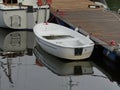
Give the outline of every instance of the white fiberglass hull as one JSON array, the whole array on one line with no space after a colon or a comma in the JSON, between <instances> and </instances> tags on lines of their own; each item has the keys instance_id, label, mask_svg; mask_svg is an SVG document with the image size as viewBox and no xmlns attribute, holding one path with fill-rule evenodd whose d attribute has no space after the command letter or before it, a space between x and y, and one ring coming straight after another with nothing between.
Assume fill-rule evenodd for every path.
<instances>
[{"instance_id":1,"label":"white fiberglass hull","mask_svg":"<svg viewBox=\"0 0 120 90\"><path fill-rule=\"evenodd\" d=\"M78 38L82 37L80 36L81 37L71 38L73 39L66 37L68 38L62 39L60 39L60 38L56 40L49 40L43 39L40 35L39 37L40 33L36 31L38 31L38 30L35 29L39 27L35 26L34 28L34 32L36 36L36 39L38 43L43 49L44 50L49 53L57 57L64 58L64 59L77 60L85 59L90 57L92 53L94 46L93 42L86 37L84 37L86 41L88 39L87 43L83 45ZM73 34L75 32L75 34L78 32L73 31L71 30ZM46 33L47 36L49 33ZM41 32L43 31L39 30ZM42 35L44 33L40 34ZM59 31L58 33L60 34ZM77 38L77 40L75 39ZM89 44L88 42L89 40ZM61 29L61 26L60 27ZM54 27L53 28L54 30Z\"/></svg>"},{"instance_id":2,"label":"white fiberglass hull","mask_svg":"<svg viewBox=\"0 0 120 90\"><path fill-rule=\"evenodd\" d=\"M46 5L39 7L34 7L27 5L29 6L17 6L11 5L13 6L7 5L5 6L4 4L0 4L0 18L1 24L0 22L0 27L4 28L19 29L33 29L33 28L35 24L47 21L49 19L50 13L49 7L50 6Z\"/></svg>"},{"instance_id":3,"label":"white fiberglass hull","mask_svg":"<svg viewBox=\"0 0 120 90\"><path fill-rule=\"evenodd\" d=\"M67 48L61 47L54 45L51 44L46 42L43 42L39 40L36 41L40 43L38 44L47 52L55 56L66 59L77 60L89 58L91 55L94 47L92 46L85 47L75 48ZM76 54L75 52L76 49Z\"/></svg>"}]
</instances>

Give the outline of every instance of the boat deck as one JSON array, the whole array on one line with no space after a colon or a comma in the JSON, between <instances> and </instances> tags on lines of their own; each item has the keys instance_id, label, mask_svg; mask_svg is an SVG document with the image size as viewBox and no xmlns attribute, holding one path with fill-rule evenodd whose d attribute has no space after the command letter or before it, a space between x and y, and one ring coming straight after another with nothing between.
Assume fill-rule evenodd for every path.
<instances>
[{"instance_id":1,"label":"boat deck","mask_svg":"<svg viewBox=\"0 0 120 90\"><path fill-rule=\"evenodd\" d=\"M62 11L62 15L61 17L68 22L79 28L81 28L90 34L91 34L101 40L103 40L103 41L108 43L112 41L113 40L117 42L118 43L120 43L120 15L114 13L110 11L106 10L105 9L100 7L101 8L90 8L87 6L91 5L95 5L95 3L90 1L91 0L53 0L52 8L56 10Z\"/></svg>"}]
</instances>

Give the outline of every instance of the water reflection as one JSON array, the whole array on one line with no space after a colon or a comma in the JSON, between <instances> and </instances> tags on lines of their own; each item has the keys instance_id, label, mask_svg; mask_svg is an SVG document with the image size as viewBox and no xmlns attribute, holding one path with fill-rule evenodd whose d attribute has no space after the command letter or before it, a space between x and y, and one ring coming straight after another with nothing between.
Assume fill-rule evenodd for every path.
<instances>
[{"instance_id":1,"label":"water reflection","mask_svg":"<svg viewBox=\"0 0 120 90\"><path fill-rule=\"evenodd\" d=\"M32 32L22 31L16 31L5 29L1 29L0 32L0 38L1 36L0 41L0 50L3 55L8 54L8 52L14 53L14 55L17 54L16 56L21 55L19 54L23 55L21 54L25 55L24 54L32 55L32 49L34 45L34 36Z\"/></svg>"},{"instance_id":2,"label":"water reflection","mask_svg":"<svg viewBox=\"0 0 120 90\"><path fill-rule=\"evenodd\" d=\"M89 74L93 74L93 70L91 62L85 61L70 61L65 59L61 59L51 55L47 53L38 45L34 48L34 53L37 59L38 60L42 62L45 66L55 73L59 75L65 76L68 75L81 75L85 74L83 75Z\"/></svg>"},{"instance_id":3,"label":"water reflection","mask_svg":"<svg viewBox=\"0 0 120 90\"><path fill-rule=\"evenodd\" d=\"M118 83L119 78L114 79L110 77L112 77L116 78L111 73L117 74L116 71L120 72L119 71L114 62L114 68L109 68L112 67L110 63L106 64L103 59L99 60L99 57L95 59L91 57L91 60L89 59L85 61L81 61L71 62L64 60L59 59L50 55L49 55L41 50L40 51L39 56L37 53L33 54L33 47L35 52L37 47L34 48L34 37L32 33L33 32L20 31L16 32L22 37L22 35L25 37L27 42L22 41L22 39L23 38L19 39L20 37L14 36L14 40L13 37L11 42L11 40L7 40L7 43L12 46L9 46L15 49L7 48L5 51L4 42L6 41L6 36L11 37L11 35L9 34L15 35L16 31L14 32L4 30L3 33L1 29L0 48L1 48L0 65L0 90L119 90L120 88L117 83ZM21 45L25 46L24 47L24 48L20 46ZM27 33L26 34L21 34L23 33ZM7 39L11 39L12 38L7 38ZM27 53L30 52L30 54Z\"/></svg>"}]
</instances>

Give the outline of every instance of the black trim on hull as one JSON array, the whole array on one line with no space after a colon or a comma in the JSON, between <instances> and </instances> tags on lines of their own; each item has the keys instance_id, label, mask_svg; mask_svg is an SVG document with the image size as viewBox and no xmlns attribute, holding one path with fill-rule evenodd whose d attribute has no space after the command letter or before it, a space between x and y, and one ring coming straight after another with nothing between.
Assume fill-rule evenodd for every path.
<instances>
[{"instance_id":1,"label":"black trim on hull","mask_svg":"<svg viewBox=\"0 0 120 90\"><path fill-rule=\"evenodd\" d=\"M0 27L0 29L8 30L13 31L28 31L33 32L33 29L26 29L28 28L24 29L16 29L12 28L14 29L7 27Z\"/></svg>"}]
</instances>

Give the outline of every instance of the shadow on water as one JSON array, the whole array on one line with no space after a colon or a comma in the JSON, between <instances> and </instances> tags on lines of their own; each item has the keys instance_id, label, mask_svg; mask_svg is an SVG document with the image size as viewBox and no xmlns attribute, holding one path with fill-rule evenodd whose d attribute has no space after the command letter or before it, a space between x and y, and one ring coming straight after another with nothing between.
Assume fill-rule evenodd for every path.
<instances>
[{"instance_id":1,"label":"shadow on water","mask_svg":"<svg viewBox=\"0 0 120 90\"><path fill-rule=\"evenodd\" d=\"M119 78L120 75L120 71L119 73L120 67L120 60L119 59L117 60L111 60L103 54L103 50L104 48L100 46L95 46L95 49L91 58L92 60L103 73L104 71L104 75L105 73L111 81L116 81L119 85L120 83L120 76Z\"/></svg>"},{"instance_id":2,"label":"shadow on water","mask_svg":"<svg viewBox=\"0 0 120 90\"><path fill-rule=\"evenodd\" d=\"M114 62L109 60L103 56L103 48L99 46L95 46L95 49L91 57L88 59L80 61L74 61L64 60L53 56L49 54L42 50L39 46L35 44L34 36L32 32L22 31L14 31L2 29L0 31L0 53L1 57L0 62L0 90L49 90L99 90L118 90L120 89L118 86L120 82L120 76L119 72L120 64L119 62Z\"/></svg>"}]
</instances>

